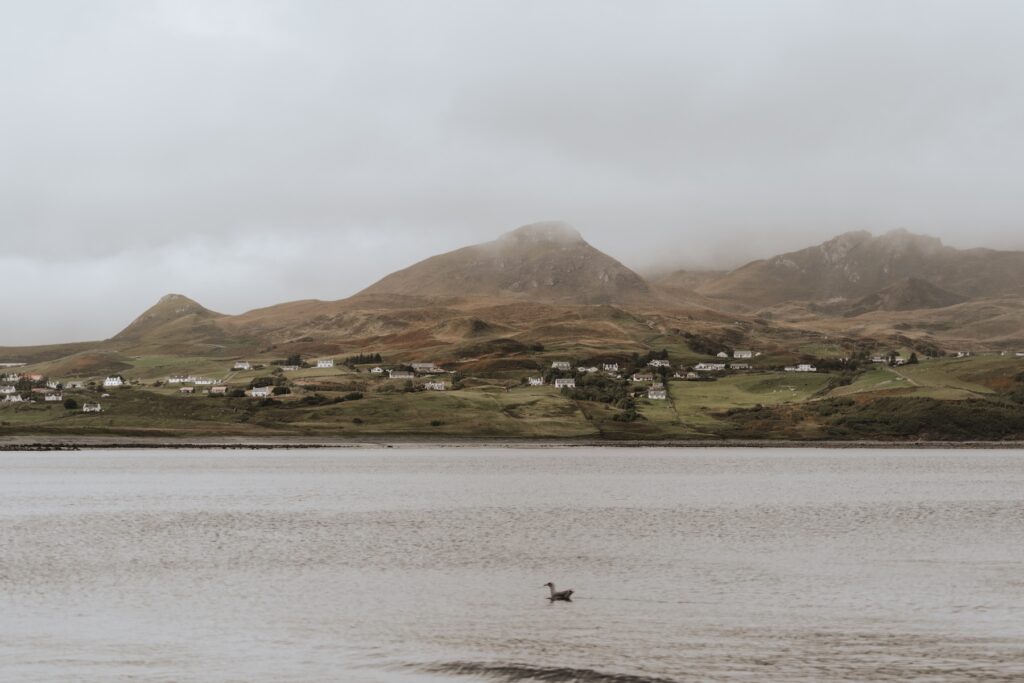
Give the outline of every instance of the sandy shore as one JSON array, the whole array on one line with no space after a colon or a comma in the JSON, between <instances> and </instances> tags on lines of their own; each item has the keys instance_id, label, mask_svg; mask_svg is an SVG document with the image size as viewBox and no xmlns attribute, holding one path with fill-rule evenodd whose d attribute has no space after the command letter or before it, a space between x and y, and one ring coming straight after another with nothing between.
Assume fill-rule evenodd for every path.
<instances>
[{"instance_id":1,"label":"sandy shore","mask_svg":"<svg viewBox=\"0 0 1024 683\"><path fill-rule=\"evenodd\" d=\"M104 436L48 437L13 436L0 438L0 451L42 451L172 449L262 450L267 449L371 449L396 448L400 449L505 448L513 449L614 448L803 448L856 449L1024 449L1024 441L795 441L773 440L707 440L615 441L587 439L542 439L538 440L493 438L436 439L389 437L350 439L269 438L260 439L221 437L176 439Z\"/></svg>"}]
</instances>

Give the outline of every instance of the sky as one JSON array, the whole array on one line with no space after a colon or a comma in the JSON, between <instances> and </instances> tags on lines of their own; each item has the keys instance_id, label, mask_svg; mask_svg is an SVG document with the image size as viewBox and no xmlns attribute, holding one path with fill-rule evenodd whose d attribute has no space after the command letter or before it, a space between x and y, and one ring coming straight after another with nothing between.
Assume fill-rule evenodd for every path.
<instances>
[{"instance_id":1,"label":"sky","mask_svg":"<svg viewBox=\"0 0 1024 683\"><path fill-rule=\"evenodd\" d=\"M234 313L295 299L343 299L392 271L434 254L492 239L523 224L558 219L574 225L589 242L640 272L734 267L750 260L816 244L844 231L904 229L937 236L955 247L1023 248L1021 173L1024 157L1024 3L1013 0L809 0L805 1L405 0L167 0L0 2L0 321L0 346L108 338L166 293L182 293L219 312Z\"/></svg>"}]
</instances>

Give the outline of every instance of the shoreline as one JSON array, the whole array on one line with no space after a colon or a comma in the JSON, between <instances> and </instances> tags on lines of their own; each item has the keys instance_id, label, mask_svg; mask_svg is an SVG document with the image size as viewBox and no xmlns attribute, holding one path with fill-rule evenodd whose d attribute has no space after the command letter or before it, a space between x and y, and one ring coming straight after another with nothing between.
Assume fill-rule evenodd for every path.
<instances>
[{"instance_id":1,"label":"shoreline","mask_svg":"<svg viewBox=\"0 0 1024 683\"><path fill-rule=\"evenodd\" d=\"M227 437L217 438L182 439L125 437L83 437L0 437L0 452L107 450L314 450L337 449L434 449L489 448L502 449L655 448L702 449L714 448L815 449L877 449L900 450L933 449L964 450L1005 450L1024 449L1024 441L806 441L780 440L630 440L614 441L595 439L515 439L489 438L435 439L388 437L338 440L293 438L243 439Z\"/></svg>"}]
</instances>

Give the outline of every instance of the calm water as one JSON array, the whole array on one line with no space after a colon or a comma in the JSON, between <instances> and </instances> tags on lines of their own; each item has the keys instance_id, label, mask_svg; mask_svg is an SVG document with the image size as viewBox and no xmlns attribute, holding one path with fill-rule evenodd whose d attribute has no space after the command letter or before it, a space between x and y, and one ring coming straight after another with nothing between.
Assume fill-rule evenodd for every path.
<instances>
[{"instance_id":1,"label":"calm water","mask_svg":"<svg viewBox=\"0 0 1024 683\"><path fill-rule=\"evenodd\" d=\"M573 681L635 683L647 681L1024 680L1024 454L971 452L570 450L401 450L359 451L0 454L0 678L4 681ZM577 589L573 603L548 604L543 583Z\"/></svg>"}]
</instances>

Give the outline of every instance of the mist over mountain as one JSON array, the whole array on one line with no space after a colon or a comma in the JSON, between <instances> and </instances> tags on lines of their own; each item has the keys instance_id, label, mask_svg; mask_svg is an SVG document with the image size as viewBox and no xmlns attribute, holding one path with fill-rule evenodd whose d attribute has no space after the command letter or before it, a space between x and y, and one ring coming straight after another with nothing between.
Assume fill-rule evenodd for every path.
<instances>
[{"instance_id":1,"label":"mist over mountain","mask_svg":"<svg viewBox=\"0 0 1024 683\"><path fill-rule=\"evenodd\" d=\"M523 226L487 243L468 247L431 257L386 277L362 291L360 295L389 294L435 297L509 297L539 301L593 304L635 302L649 294L649 287L644 279L618 261L589 245L575 229L563 223L547 222Z\"/></svg>"},{"instance_id":2,"label":"mist over mountain","mask_svg":"<svg viewBox=\"0 0 1024 683\"><path fill-rule=\"evenodd\" d=\"M822 244L750 263L698 287L699 294L718 300L756 306L768 306L789 301L827 301L833 299L860 299L907 278L915 278L965 298L1006 296L1024 289L1024 252L983 249L960 250L946 246L937 238L897 230L879 236L863 231L845 233Z\"/></svg>"}]
</instances>

